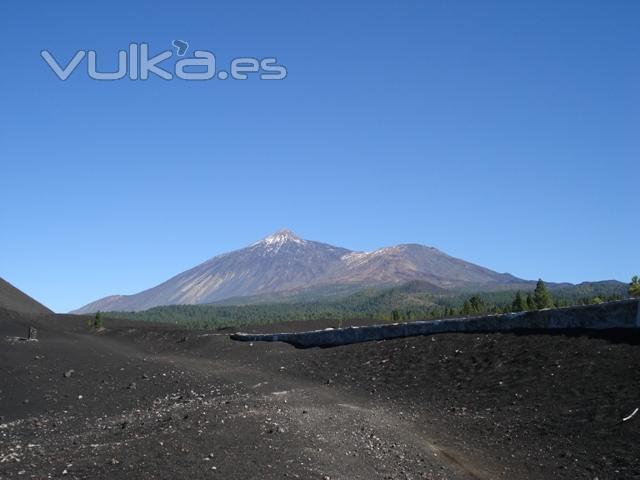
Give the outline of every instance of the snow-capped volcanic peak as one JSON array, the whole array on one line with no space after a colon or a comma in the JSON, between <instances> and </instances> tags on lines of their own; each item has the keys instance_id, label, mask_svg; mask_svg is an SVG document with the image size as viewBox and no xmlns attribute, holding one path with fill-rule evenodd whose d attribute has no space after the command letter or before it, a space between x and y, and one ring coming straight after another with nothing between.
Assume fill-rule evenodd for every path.
<instances>
[{"instance_id":1,"label":"snow-capped volcanic peak","mask_svg":"<svg viewBox=\"0 0 640 480\"><path fill-rule=\"evenodd\" d=\"M297 243L304 243L305 241L296 235L290 230L286 229L281 229L263 239L262 242L268 244L280 244L285 242L290 241Z\"/></svg>"},{"instance_id":2,"label":"snow-capped volcanic peak","mask_svg":"<svg viewBox=\"0 0 640 480\"><path fill-rule=\"evenodd\" d=\"M92 313L98 311L138 311L161 305L190 304L205 304L240 297L299 291L316 288L330 290L335 286L338 293L343 286L370 287L382 287L416 280L427 281L439 288L463 288L511 285L518 279L509 275L500 274L449 256L432 248L414 244L407 244L375 250L371 252L358 252L315 241L302 239L289 230L280 230L247 247L217 256L145 291L133 295L106 297L79 309L76 313Z\"/></svg>"},{"instance_id":3,"label":"snow-capped volcanic peak","mask_svg":"<svg viewBox=\"0 0 640 480\"><path fill-rule=\"evenodd\" d=\"M277 253L283 246L288 244L295 245L303 245L307 243L307 241L297 236L291 231L287 229L281 229L257 242L251 246L258 246L264 248L271 253Z\"/></svg>"}]
</instances>

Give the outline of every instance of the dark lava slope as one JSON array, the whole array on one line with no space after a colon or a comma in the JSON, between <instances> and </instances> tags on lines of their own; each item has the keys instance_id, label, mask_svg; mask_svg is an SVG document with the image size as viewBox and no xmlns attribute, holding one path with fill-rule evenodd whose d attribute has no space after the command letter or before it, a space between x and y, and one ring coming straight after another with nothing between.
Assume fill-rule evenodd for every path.
<instances>
[{"instance_id":1,"label":"dark lava slope","mask_svg":"<svg viewBox=\"0 0 640 480\"><path fill-rule=\"evenodd\" d=\"M30 315L44 315L53 313L52 311L12 285L0 277L0 309L10 310Z\"/></svg>"},{"instance_id":2,"label":"dark lava slope","mask_svg":"<svg viewBox=\"0 0 640 480\"><path fill-rule=\"evenodd\" d=\"M585 335L447 334L323 349L297 350L285 344L234 343L222 332L184 331L166 325L138 324L106 319L104 331L96 332L87 326L87 317L55 315L41 317L1 311L0 326L0 478L280 479L285 478L316 479L629 479L640 478L640 417L620 423L640 402L640 351L637 334L604 332L595 337ZM39 328L39 342L14 341L9 337L21 335L29 325ZM314 322L314 327L331 326L330 322Z\"/></svg>"}]
</instances>

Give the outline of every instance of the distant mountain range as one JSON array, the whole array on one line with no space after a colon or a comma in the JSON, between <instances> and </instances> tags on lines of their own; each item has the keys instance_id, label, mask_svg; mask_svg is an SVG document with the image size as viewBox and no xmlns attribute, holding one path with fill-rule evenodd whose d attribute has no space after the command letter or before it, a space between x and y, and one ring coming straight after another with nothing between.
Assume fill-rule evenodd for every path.
<instances>
[{"instance_id":1,"label":"distant mountain range","mask_svg":"<svg viewBox=\"0 0 640 480\"><path fill-rule=\"evenodd\" d=\"M520 279L507 273L499 273L448 255L433 247L415 244L405 244L383 248L370 252L359 252L301 238L288 230L280 230L245 248L217 256L156 286L133 295L116 295L103 298L77 309L72 313L89 313L97 311L138 311L162 305L205 304L224 301L242 303L244 299L316 296L330 296L339 292L353 292L362 288L395 286L418 280L423 290L435 293L464 290L491 291L531 287L532 282Z\"/></svg>"}]
</instances>

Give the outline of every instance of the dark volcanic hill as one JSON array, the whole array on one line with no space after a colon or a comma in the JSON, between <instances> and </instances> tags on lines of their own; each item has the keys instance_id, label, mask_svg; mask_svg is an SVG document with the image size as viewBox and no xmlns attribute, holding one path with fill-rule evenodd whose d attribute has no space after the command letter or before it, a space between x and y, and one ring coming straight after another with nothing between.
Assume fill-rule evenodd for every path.
<instances>
[{"instance_id":1,"label":"dark volcanic hill","mask_svg":"<svg viewBox=\"0 0 640 480\"><path fill-rule=\"evenodd\" d=\"M52 311L1 278L0 279L0 309L14 311L22 314L37 315L44 315L53 313Z\"/></svg>"},{"instance_id":2,"label":"dark volcanic hill","mask_svg":"<svg viewBox=\"0 0 640 480\"><path fill-rule=\"evenodd\" d=\"M414 244L407 244L384 248L371 252L358 252L300 238L288 230L281 230L245 248L215 257L152 288L133 295L104 297L79 309L73 313L85 313L99 311L138 311L161 305L213 303L224 299L321 288L334 288L338 286L355 286L370 287L401 284L412 281L428 282L438 289L475 288L487 290L521 285L525 282L509 274L502 274L450 256L432 247Z\"/></svg>"}]
</instances>

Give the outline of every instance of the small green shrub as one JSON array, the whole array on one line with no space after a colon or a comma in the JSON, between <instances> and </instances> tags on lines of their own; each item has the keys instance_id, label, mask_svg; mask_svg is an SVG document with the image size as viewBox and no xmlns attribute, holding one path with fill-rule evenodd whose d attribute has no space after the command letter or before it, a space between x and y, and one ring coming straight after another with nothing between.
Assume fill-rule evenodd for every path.
<instances>
[{"instance_id":1,"label":"small green shrub","mask_svg":"<svg viewBox=\"0 0 640 480\"><path fill-rule=\"evenodd\" d=\"M637 275L632 278L631 283L630 283L628 292L630 297L636 298L640 298L640 279Z\"/></svg>"},{"instance_id":2,"label":"small green shrub","mask_svg":"<svg viewBox=\"0 0 640 480\"><path fill-rule=\"evenodd\" d=\"M102 315L100 311L98 311L95 315L94 321L93 324L94 329L98 330L103 328L103 320Z\"/></svg>"}]
</instances>

